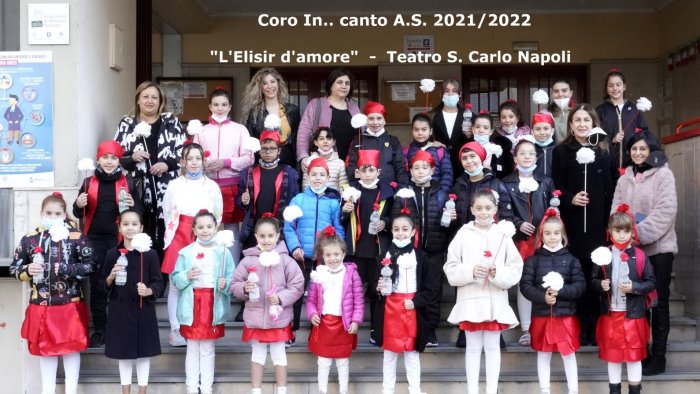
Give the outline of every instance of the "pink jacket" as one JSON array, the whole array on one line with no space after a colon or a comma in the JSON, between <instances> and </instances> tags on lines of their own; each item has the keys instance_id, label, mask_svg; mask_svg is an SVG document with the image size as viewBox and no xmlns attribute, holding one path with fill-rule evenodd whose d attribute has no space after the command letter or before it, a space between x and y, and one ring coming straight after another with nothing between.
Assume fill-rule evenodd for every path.
<instances>
[{"instance_id":1,"label":"pink jacket","mask_svg":"<svg viewBox=\"0 0 700 394\"><path fill-rule=\"evenodd\" d=\"M210 152L209 159L224 159L225 163L223 168L217 172L207 172L206 176L215 181L221 186L237 185L240 180L240 174L242 170L253 164L253 156L251 152L242 150L243 143L249 136L248 130L241 124L228 120L220 125L211 119L210 122L203 127L201 133L194 137L194 142L200 144L205 150Z\"/></svg>"},{"instance_id":2,"label":"pink jacket","mask_svg":"<svg viewBox=\"0 0 700 394\"><path fill-rule=\"evenodd\" d=\"M280 240L274 250L280 255L280 263L269 267L264 267L259 261L260 249L256 246L243 251L244 257L237 267L234 273L231 287L233 295L246 302L243 318L246 327L259 329L282 328L289 326L293 316L293 304L302 296L304 289L304 278L298 263L289 256L285 242ZM257 301L250 301L248 295L244 293L244 287L249 274L248 269L255 266L260 279L259 283L261 298ZM268 312L270 304L267 300L266 294L272 285L276 286L278 296L283 310L277 320L273 321Z\"/></svg>"},{"instance_id":3,"label":"pink jacket","mask_svg":"<svg viewBox=\"0 0 700 394\"><path fill-rule=\"evenodd\" d=\"M297 132L296 150L297 162L309 156L309 150L314 130L312 130L317 106L322 105L319 117L318 127L325 126L329 128L332 116L332 110L327 97L314 98L309 102L305 109ZM349 112L351 116L360 113L360 109L354 100L346 100Z\"/></svg>"},{"instance_id":4,"label":"pink jacket","mask_svg":"<svg viewBox=\"0 0 700 394\"><path fill-rule=\"evenodd\" d=\"M351 323L362 323L364 315L364 292L363 285L354 263L344 263L346 270L343 280L343 287L341 299L342 319L345 330L349 329ZM323 309L323 288L321 284L312 281L309 285L308 296L306 302L306 311L309 321L315 315L321 316L321 312Z\"/></svg>"}]
</instances>

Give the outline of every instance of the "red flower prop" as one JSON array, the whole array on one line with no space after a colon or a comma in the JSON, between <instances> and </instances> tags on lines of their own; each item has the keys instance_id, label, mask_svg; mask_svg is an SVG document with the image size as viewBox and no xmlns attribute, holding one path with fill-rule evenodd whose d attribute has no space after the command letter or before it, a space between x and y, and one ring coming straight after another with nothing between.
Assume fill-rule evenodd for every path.
<instances>
[{"instance_id":1,"label":"red flower prop","mask_svg":"<svg viewBox=\"0 0 700 394\"><path fill-rule=\"evenodd\" d=\"M472 109L472 105L470 103L466 103L465 106L465 108L470 110Z\"/></svg>"},{"instance_id":2,"label":"red flower prop","mask_svg":"<svg viewBox=\"0 0 700 394\"><path fill-rule=\"evenodd\" d=\"M559 197L560 197L562 193L561 191L557 189L556 191L555 189L552 193L553 196L558 198Z\"/></svg>"},{"instance_id":3,"label":"red flower prop","mask_svg":"<svg viewBox=\"0 0 700 394\"><path fill-rule=\"evenodd\" d=\"M387 266L391 264L391 260L389 258L385 258L381 260L381 265L386 266Z\"/></svg>"},{"instance_id":4,"label":"red flower prop","mask_svg":"<svg viewBox=\"0 0 700 394\"><path fill-rule=\"evenodd\" d=\"M207 158L211 156L211 152L209 150L205 150L204 153L204 158Z\"/></svg>"},{"instance_id":5,"label":"red flower prop","mask_svg":"<svg viewBox=\"0 0 700 394\"><path fill-rule=\"evenodd\" d=\"M634 129L634 132L637 133L641 132L643 129L638 127Z\"/></svg>"},{"instance_id":6,"label":"red flower prop","mask_svg":"<svg viewBox=\"0 0 700 394\"><path fill-rule=\"evenodd\" d=\"M257 267L253 266L252 266L246 269L248 270L246 271L251 272L257 272Z\"/></svg>"},{"instance_id":7,"label":"red flower prop","mask_svg":"<svg viewBox=\"0 0 700 394\"><path fill-rule=\"evenodd\" d=\"M392 181L391 183L390 181L390 186L395 189L398 185L397 183Z\"/></svg>"},{"instance_id":8,"label":"red flower prop","mask_svg":"<svg viewBox=\"0 0 700 394\"><path fill-rule=\"evenodd\" d=\"M448 198L454 201L458 198L457 197L456 194L451 193L451 194L448 195Z\"/></svg>"},{"instance_id":9,"label":"red flower prop","mask_svg":"<svg viewBox=\"0 0 700 394\"><path fill-rule=\"evenodd\" d=\"M628 213L629 211L629 205L625 203L622 203L617 207L616 212L623 213Z\"/></svg>"},{"instance_id":10,"label":"red flower prop","mask_svg":"<svg viewBox=\"0 0 700 394\"><path fill-rule=\"evenodd\" d=\"M204 258L204 254L203 252L199 252L196 256L197 259L202 259Z\"/></svg>"},{"instance_id":11,"label":"red flower prop","mask_svg":"<svg viewBox=\"0 0 700 394\"><path fill-rule=\"evenodd\" d=\"M629 257L627 253L623 252L620 255L620 257L621 261L626 262L629 260Z\"/></svg>"},{"instance_id":12,"label":"red flower prop","mask_svg":"<svg viewBox=\"0 0 700 394\"><path fill-rule=\"evenodd\" d=\"M119 250L120 254L124 255L128 253L128 250L125 248L120 248Z\"/></svg>"},{"instance_id":13,"label":"red flower prop","mask_svg":"<svg viewBox=\"0 0 700 394\"><path fill-rule=\"evenodd\" d=\"M374 203L373 206L373 208L375 211L379 211L380 207L378 203Z\"/></svg>"},{"instance_id":14,"label":"red flower prop","mask_svg":"<svg viewBox=\"0 0 700 394\"><path fill-rule=\"evenodd\" d=\"M328 237L332 237L336 235L336 232L334 227L332 226L327 226L323 231L323 236L327 238Z\"/></svg>"},{"instance_id":15,"label":"red flower prop","mask_svg":"<svg viewBox=\"0 0 700 394\"><path fill-rule=\"evenodd\" d=\"M490 250L485 250L484 253L484 257L492 257L492 254Z\"/></svg>"},{"instance_id":16,"label":"red flower prop","mask_svg":"<svg viewBox=\"0 0 700 394\"><path fill-rule=\"evenodd\" d=\"M41 246L37 246L33 248L33 252L37 254L39 254L43 252L43 248Z\"/></svg>"},{"instance_id":17,"label":"red flower prop","mask_svg":"<svg viewBox=\"0 0 700 394\"><path fill-rule=\"evenodd\" d=\"M626 170L627 169L620 167L622 168L618 168L619 175L622 176L625 174Z\"/></svg>"},{"instance_id":18,"label":"red flower prop","mask_svg":"<svg viewBox=\"0 0 700 394\"><path fill-rule=\"evenodd\" d=\"M409 209L405 207L401 209L400 212L402 214L410 215L411 213L410 209Z\"/></svg>"}]
</instances>

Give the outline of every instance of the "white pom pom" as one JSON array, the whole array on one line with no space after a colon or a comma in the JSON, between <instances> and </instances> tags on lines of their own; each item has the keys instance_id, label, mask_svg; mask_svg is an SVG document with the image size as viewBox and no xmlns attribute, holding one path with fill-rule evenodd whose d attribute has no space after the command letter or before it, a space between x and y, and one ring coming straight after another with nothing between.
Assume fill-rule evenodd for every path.
<instances>
[{"instance_id":1,"label":"white pom pom","mask_svg":"<svg viewBox=\"0 0 700 394\"><path fill-rule=\"evenodd\" d=\"M600 266L604 266L610 264L612 260L612 254L609 248L605 247L600 247L596 249L591 253L591 259L596 265Z\"/></svg>"},{"instance_id":2,"label":"white pom pom","mask_svg":"<svg viewBox=\"0 0 700 394\"><path fill-rule=\"evenodd\" d=\"M558 291L562 289L564 284L564 280L562 276L558 272L552 271L544 275L542 285L545 289L550 288L553 290Z\"/></svg>"},{"instance_id":3,"label":"white pom pom","mask_svg":"<svg viewBox=\"0 0 700 394\"><path fill-rule=\"evenodd\" d=\"M521 193L531 193L536 191L538 187L539 186L537 181L533 178L521 178L519 184L519 189Z\"/></svg>"},{"instance_id":4,"label":"white pom pom","mask_svg":"<svg viewBox=\"0 0 700 394\"><path fill-rule=\"evenodd\" d=\"M353 187L349 187L345 188L341 196L343 200L348 201L349 201L351 198L353 202L357 202L359 199L361 195L361 191Z\"/></svg>"},{"instance_id":5,"label":"white pom pom","mask_svg":"<svg viewBox=\"0 0 700 394\"><path fill-rule=\"evenodd\" d=\"M304 159L307 166L315 159L319 157L316 152L315 152L310 155L310 156L305 159Z\"/></svg>"},{"instance_id":6,"label":"white pom pom","mask_svg":"<svg viewBox=\"0 0 700 394\"><path fill-rule=\"evenodd\" d=\"M69 231L66 227L64 223L63 223L52 226L49 230L49 233L53 242L58 242L66 239L69 235Z\"/></svg>"},{"instance_id":7,"label":"white pom pom","mask_svg":"<svg viewBox=\"0 0 700 394\"><path fill-rule=\"evenodd\" d=\"M516 138L516 142L515 145L516 145L522 141L527 141L533 144L536 144L536 141L533 135L525 135Z\"/></svg>"},{"instance_id":8,"label":"white pom pom","mask_svg":"<svg viewBox=\"0 0 700 394\"><path fill-rule=\"evenodd\" d=\"M261 150L260 141L256 138L252 137L248 137L244 141L242 145L242 149L254 153L255 153Z\"/></svg>"},{"instance_id":9,"label":"white pom pom","mask_svg":"<svg viewBox=\"0 0 700 394\"><path fill-rule=\"evenodd\" d=\"M272 113L274 114L268 114L265 119L264 122L264 128L268 130L279 130L281 126L281 119L279 115Z\"/></svg>"},{"instance_id":10,"label":"white pom pom","mask_svg":"<svg viewBox=\"0 0 700 394\"><path fill-rule=\"evenodd\" d=\"M146 138L150 137L151 133L151 125L145 122L146 121L142 121L135 126L133 134L137 137L141 137Z\"/></svg>"},{"instance_id":11,"label":"white pom pom","mask_svg":"<svg viewBox=\"0 0 700 394\"><path fill-rule=\"evenodd\" d=\"M409 188L402 188L396 192L396 196L402 198L413 198L415 197L415 193L413 189Z\"/></svg>"},{"instance_id":12,"label":"white pom pom","mask_svg":"<svg viewBox=\"0 0 700 394\"><path fill-rule=\"evenodd\" d=\"M283 217L285 221L292 222L299 218L303 216L303 213L299 206L293 205L289 205L284 209L283 213Z\"/></svg>"},{"instance_id":13,"label":"white pom pom","mask_svg":"<svg viewBox=\"0 0 700 394\"><path fill-rule=\"evenodd\" d=\"M361 113L358 113L353 116L351 120L351 124L353 128L359 128L363 127L367 125L367 116Z\"/></svg>"},{"instance_id":14,"label":"white pom pom","mask_svg":"<svg viewBox=\"0 0 700 394\"><path fill-rule=\"evenodd\" d=\"M310 277L312 282L320 284L328 283L330 279L330 273L326 265L318 265L315 270L310 273Z\"/></svg>"},{"instance_id":15,"label":"white pom pom","mask_svg":"<svg viewBox=\"0 0 700 394\"><path fill-rule=\"evenodd\" d=\"M436 83L433 79L421 79L420 84L420 90L424 93L429 93L433 91L435 87Z\"/></svg>"},{"instance_id":16,"label":"white pom pom","mask_svg":"<svg viewBox=\"0 0 700 394\"><path fill-rule=\"evenodd\" d=\"M138 233L133 236L132 242L132 246L139 252L144 253L150 250L152 246L152 240L148 234L144 233Z\"/></svg>"},{"instance_id":17,"label":"white pom pom","mask_svg":"<svg viewBox=\"0 0 700 394\"><path fill-rule=\"evenodd\" d=\"M595 152L591 149L586 147L582 147L577 151L576 156L576 161L581 164L587 164L591 163L595 161Z\"/></svg>"},{"instance_id":18,"label":"white pom pom","mask_svg":"<svg viewBox=\"0 0 700 394\"><path fill-rule=\"evenodd\" d=\"M515 236L516 231L515 227L512 222L504 220L502 220L496 224L497 228L503 233L506 238L511 238L514 234Z\"/></svg>"},{"instance_id":19,"label":"white pom pom","mask_svg":"<svg viewBox=\"0 0 700 394\"><path fill-rule=\"evenodd\" d=\"M533 101L537 104L546 104L549 102L549 98L547 93L544 90L540 89L533 93L532 97Z\"/></svg>"},{"instance_id":20,"label":"white pom pom","mask_svg":"<svg viewBox=\"0 0 700 394\"><path fill-rule=\"evenodd\" d=\"M502 147L500 145L492 143L488 143L486 146L486 150L493 155L497 157L499 157L502 155L503 151Z\"/></svg>"},{"instance_id":21,"label":"white pom pom","mask_svg":"<svg viewBox=\"0 0 700 394\"><path fill-rule=\"evenodd\" d=\"M80 159L78 163L78 167L79 171L93 171L95 170L95 166L93 160L89 158L82 158L84 159Z\"/></svg>"},{"instance_id":22,"label":"white pom pom","mask_svg":"<svg viewBox=\"0 0 700 394\"><path fill-rule=\"evenodd\" d=\"M494 190L491 190L493 196L494 196L497 205L500 201L500 196L498 192Z\"/></svg>"},{"instance_id":23,"label":"white pom pom","mask_svg":"<svg viewBox=\"0 0 700 394\"><path fill-rule=\"evenodd\" d=\"M274 251L266 251L260 253L259 260L260 264L266 267L274 266L280 263L281 259L279 253L273 250Z\"/></svg>"},{"instance_id":24,"label":"white pom pom","mask_svg":"<svg viewBox=\"0 0 700 394\"><path fill-rule=\"evenodd\" d=\"M232 231L230 230L222 230L218 232L217 233L215 239L217 244L220 245L224 246L228 248L232 246L234 242L234 235Z\"/></svg>"},{"instance_id":25,"label":"white pom pom","mask_svg":"<svg viewBox=\"0 0 700 394\"><path fill-rule=\"evenodd\" d=\"M649 100L645 97L641 97L637 100L636 107L639 111L644 112L648 111L652 108L652 104L650 100Z\"/></svg>"},{"instance_id":26,"label":"white pom pom","mask_svg":"<svg viewBox=\"0 0 700 394\"><path fill-rule=\"evenodd\" d=\"M193 119L188 122L187 129L188 134L193 136L201 133L203 127L202 122L197 119Z\"/></svg>"}]
</instances>

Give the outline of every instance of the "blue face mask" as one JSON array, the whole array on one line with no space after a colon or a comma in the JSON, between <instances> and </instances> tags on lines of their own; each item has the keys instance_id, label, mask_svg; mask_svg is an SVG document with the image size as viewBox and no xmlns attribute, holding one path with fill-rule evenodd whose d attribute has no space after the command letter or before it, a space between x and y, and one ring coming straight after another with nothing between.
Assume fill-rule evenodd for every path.
<instances>
[{"instance_id":1,"label":"blue face mask","mask_svg":"<svg viewBox=\"0 0 700 394\"><path fill-rule=\"evenodd\" d=\"M453 96L443 95L442 100L445 106L452 108L456 107L459 100L459 96Z\"/></svg>"},{"instance_id":2,"label":"blue face mask","mask_svg":"<svg viewBox=\"0 0 700 394\"><path fill-rule=\"evenodd\" d=\"M187 177L191 178L192 179L198 179L202 177L203 176L203 172L204 171L200 170L196 172L191 172L187 170L186 171Z\"/></svg>"},{"instance_id":3,"label":"blue face mask","mask_svg":"<svg viewBox=\"0 0 700 394\"><path fill-rule=\"evenodd\" d=\"M41 225L48 229L56 225L62 225L64 224L64 220L63 218L55 219L51 219L42 217Z\"/></svg>"},{"instance_id":4,"label":"blue face mask","mask_svg":"<svg viewBox=\"0 0 700 394\"><path fill-rule=\"evenodd\" d=\"M541 147L545 147L552 143L553 142L553 138L551 136L549 139L544 142L535 141L536 144Z\"/></svg>"},{"instance_id":5,"label":"blue face mask","mask_svg":"<svg viewBox=\"0 0 700 394\"><path fill-rule=\"evenodd\" d=\"M470 172L465 169L464 171L471 177L473 177L477 176L483 172L483 165L479 165L479 166L474 172Z\"/></svg>"},{"instance_id":6,"label":"blue face mask","mask_svg":"<svg viewBox=\"0 0 700 394\"><path fill-rule=\"evenodd\" d=\"M323 186L317 189L312 186L309 186L313 192L320 195L326 191L327 187L326 185Z\"/></svg>"},{"instance_id":7,"label":"blue face mask","mask_svg":"<svg viewBox=\"0 0 700 394\"><path fill-rule=\"evenodd\" d=\"M518 171L522 174L529 174L533 172L537 167L537 165L535 164L531 166L526 168L519 165L516 165Z\"/></svg>"},{"instance_id":8,"label":"blue face mask","mask_svg":"<svg viewBox=\"0 0 700 394\"><path fill-rule=\"evenodd\" d=\"M490 137L489 135L478 135L474 134L474 140L483 146L489 143Z\"/></svg>"},{"instance_id":9,"label":"blue face mask","mask_svg":"<svg viewBox=\"0 0 700 394\"><path fill-rule=\"evenodd\" d=\"M401 248L408 246L411 242L411 238L406 238L401 240L397 239L394 238L392 241L396 247Z\"/></svg>"}]
</instances>

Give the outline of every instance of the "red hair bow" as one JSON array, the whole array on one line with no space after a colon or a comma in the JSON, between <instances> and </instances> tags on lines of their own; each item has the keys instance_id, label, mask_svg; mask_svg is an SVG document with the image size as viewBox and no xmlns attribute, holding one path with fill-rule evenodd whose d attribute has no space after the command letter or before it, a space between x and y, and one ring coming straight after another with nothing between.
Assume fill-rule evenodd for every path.
<instances>
[{"instance_id":1,"label":"red hair bow","mask_svg":"<svg viewBox=\"0 0 700 394\"><path fill-rule=\"evenodd\" d=\"M220 85L217 85L215 88L215 90L226 90L224 86Z\"/></svg>"},{"instance_id":2,"label":"red hair bow","mask_svg":"<svg viewBox=\"0 0 700 394\"><path fill-rule=\"evenodd\" d=\"M63 196L61 192L55 191L57 192L53 192L52 195L56 197L63 198Z\"/></svg>"},{"instance_id":3,"label":"red hair bow","mask_svg":"<svg viewBox=\"0 0 700 394\"><path fill-rule=\"evenodd\" d=\"M548 208L545 213L544 216L544 218L555 217L553 216L558 216L558 212L553 208Z\"/></svg>"},{"instance_id":4,"label":"red hair bow","mask_svg":"<svg viewBox=\"0 0 700 394\"><path fill-rule=\"evenodd\" d=\"M386 266L387 266L391 264L391 260L389 258L385 258L381 260L381 265Z\"/></svg>"},{"instance_id":5,"label":"red hair bow","mask_svg":"<svg viewBox=\"0 0 700 394\"><path fill-rule=\"evenodd\" d=\"M206 209L201 209L197 212L200 213L208 213L210 212Z\"/></svg>"},{"instance_id":6,"label":"red hair bow","mask_svg":"<svg viewBox=\"0 0 700 394\"><path fill-rule=\"evenodd\" d=\"M506 101L506 103L515 104L517 103L515 99L511 98L508 98Z\"/></svg>"},{"instance_id":7,"label":"red hair bow","mask_svg":"<svg viewBox=\"0 0 700 394\"><path fill-rule=\"evenodd\" d=\"M183 146L187 146L191 144L192 144L192 140L188 139L187 139L183 142Z\"/></svg>"},{"instance_id":8,"label":"red hair bow","mask_svg":"<svg viewBox=\"0 0 700 394\"><path fill-rule=\"evenodd\" d=\"M620 69L616 68L611 68L609 73L620 73Z\"/></svg>"},{"instance_id":9,"label":"red hair bow","mask_svg":"<svg viewBox=\"0 0 700 394\"><path fill-rule=\"evenodd\" d=\"M409 209L405 207L401 209L400 212L402 214L410 215L411 213L410 209Z\"/></svg>"},{"instance_id":10,"label":"red hair bow","mask_svg":"<svg viewBox=\"0 0 700 394\"><path fill-rule=\"evenodd\" d=\"M617 207L616 212L623 213L629 213L629 205L625 203L622 203Z\"/></svg>"},{"instance_id":11,"label":"red hair bow","mask_svg":"<svg viewBox=\"0 0 700 394\"><path fill-rule=\"evenodd\" d=\"M261 217L264 218L274 218L274 215L270 212L266 212L264 213L263 213Z\"/></svg>"},{"instance_id":12,"label":"red hair bow","mask_svg":"<svg viewBox=\"0 0 700 394\"><path fill-rule=\"evenodd\" d=\"M487 109L483 109L479 111L480 116L481 115L485 114L489 114L489 111Z\"/></svg>"},{"instance_id":13,"label":"red hair bow","mask_svg":"<svg viewBox=\"0 0 700 394\"><path fill-rule=\"evenodd\" d=\"M325 238L332 237L336 235L336 232L334 227L329 225L323 231L323 235Z\"/></svg>"}]
</instances>

